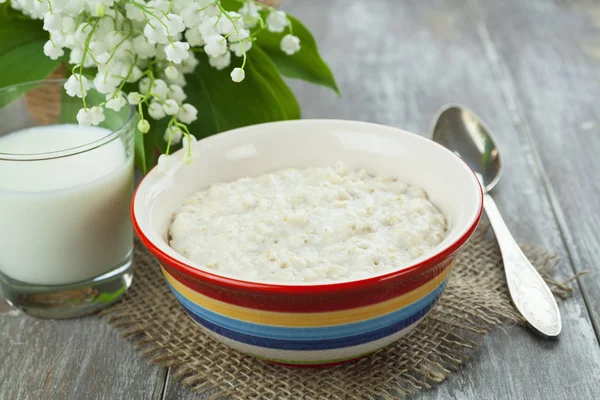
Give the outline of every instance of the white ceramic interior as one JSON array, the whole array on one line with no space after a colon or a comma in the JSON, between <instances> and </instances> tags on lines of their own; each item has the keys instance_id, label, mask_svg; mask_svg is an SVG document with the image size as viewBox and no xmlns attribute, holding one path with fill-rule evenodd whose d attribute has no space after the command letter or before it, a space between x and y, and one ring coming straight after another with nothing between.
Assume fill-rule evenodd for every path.
<instances>
[{"instance_id":1,"label":"white ceramic interior","mask_svg":"<svg viewBox=\"0 0 600 400\"><path fill-rule=\"evenodd\" d=\"M395 128L369 123L340 120L296 120L256 125L237 129L215 135L195 143L193 150L193 161L189 166L181 163L182 151L171 155L172 166L165 172L155 168L142 181L134 198L133 213L140 229L155 246L168 255L198 269L231 278L237 277L207 269L188 260L169 247L166 240L173 213L184 198L217 182L230 181L283 168L324 167L342 161L355 168L364 168L371 173L395 176L401 180L424 189L431 200L448 219L450 233L434 252L415 260L414 264L441 252L462 237L477 220L483 201L479 183L472 171L458 156L429 139Z\"/></svg>"}]
</instances>

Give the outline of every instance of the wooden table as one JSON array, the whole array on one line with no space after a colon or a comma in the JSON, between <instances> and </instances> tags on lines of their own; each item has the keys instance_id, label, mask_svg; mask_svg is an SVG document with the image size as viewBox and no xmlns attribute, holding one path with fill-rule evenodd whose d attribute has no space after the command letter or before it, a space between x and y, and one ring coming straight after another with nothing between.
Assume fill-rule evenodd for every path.
<instances>
[{"instance_id":1,"label":"wooden table","mask_svg":"<svg viewBox=\"0 0 600 400\"><path fill-rule=\"evenodd\" d=\"M421 399L600 399L600 384L600 198L600 3L582 0L455 0L451 1L345 0L289 0L286 9L303 20L314 32L323 55L333 68L344 96L339 98L329 91L298 82L291 83L303 107L303 116L361 120L386 124L427 135L436 110L446 103L464 103L485 119L497 136L506 164L505 174L494 195L508 224L518 239L560 253L562 260L558 273L566 277L587 269L593 273L574 281L575 297L560 304L565 329L559 341L542 341L521 327L496 330L476 353L474 359L440 386L416 396ZM0 306L0 399L200 399L172 379L167 368L149 366L117 332L95 316L70 321L51 321L28 318L4 305Z\"/></svg>"}]
</instances>

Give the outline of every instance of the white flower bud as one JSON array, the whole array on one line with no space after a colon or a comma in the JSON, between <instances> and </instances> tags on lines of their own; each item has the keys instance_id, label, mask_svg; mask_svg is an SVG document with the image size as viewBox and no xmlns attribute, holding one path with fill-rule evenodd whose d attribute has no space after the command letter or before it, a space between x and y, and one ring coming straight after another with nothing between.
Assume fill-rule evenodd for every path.
<instances>
[{"instance_id":1,"label":"white flower bud","mask_svg":"<svg viewBox=\"0 0 600 400\"><path fill-rule=\"evenodd\" d=\"M187 97L181 86L174 84L173 84L169 86L168 98L175 100L178 103L182 103L186 98Z\"/></svg>"},{"instance_id":2,"label":"white flower bud","mask_svg":"<svg viewBox=\"0 0 600 400\"><path fill-rule=\"evenodd\" d=\"M140 59L147 59L155 56L156 52L156 45L149 42L144 35L137 35L132 41L132 46L133 50Z\"/></svg>"},{"instance_id":3,"label":"white flower bud","mask_svg":"<svg viewBox=\"0 0 600 400\"><path fill-rule=\"evenodd\" d=\"M182 139L183 135L183 133L180 128L179 128L175 126L171 125L166 130L162 138L166 141L164 142L175 144L179 143Z\"/></svg>"},{"instance_id":4,"label":"white flower bud","mask_svg":"<svg viewBox=\"0 0 600 400\"><path fill-rule=\"evenodd\" d=\"M182 159L182 160L185 165L189 165L192 163L193 159L192 154L186 151L183 156Z\"/></svg>"},{"instance_id":5,"label":"white flower bud","mask_svg":"<svg viewBox=\"0 0 600 400\"><path fill-rule=\"evenodd\" d=\"M288 55L292 55L299 51L301 47L300 46L300 40L298 37L288 34L282 38L280 45L281 50Z\"/></svg>"},{"instance_id":6,"label":"white flower bud","mask_svg":"<svg viewBox=\"0 0 600 400\"><path fill-rule=\"evenodd\" d=\"M207 44L203 47L208 56L212 57L216 57L224 54L227 50L227 42L224 37L218 34L210 35L206 40Z\"/></svg>"},{"instance_id":7,"label":"white flower bud","mask_svg":"<svg viewBox=\"0 0 600 400\"><path fill-rule=\"evenodd\" d=\"M55 31L50 34L52 41L56 47L65 47L66 45L66 40L67 42L65 35L60 31Z\"/></svg>"},{"instance_id":8,"label":"white flower bud","mask_svg":"<svg viewBox=\"0 0 600 400\"><path fill-rule=\"evenodd\" d=\"M183 20L180 16L176 14L170 13L169 15L168 13L164 22L167 27L168 33L169 35L174 36L179 33L183 32L185 29L185 25Z\"/></svg>"},{"instance_id":9,"label":"white flower bud","mask_svg":"<svg viewBox=\"0 0 600 400\"><path fill-rule=\"evenodd\" d=\"M210 17L215 17L220 15L222 13L221 12L218 6L214 4L210 5L204 10L204 12L205 14Z\"/></svg>"},{"instance_id":10,"label":"white flower bud","mask_svg":"<svg viewBox=\"0 0 600 400\"><path fill-rule=\"evenodd\" d=\"M44 22L43 29L50 32L55 31L60 31L62 28L62 19L60 15L51 13L47 13L44 17Z\"/></svg>"},{"instance_id":11,"label":"white flower bud","mask_svg":"<svg viewBox=\"0 0 600 400\"><path fill-rule=\"evenodd\" d=\"M104 65L108 62L110 58L110 54L109 53L105 51L96 56L95 58L98 64L103 65Z\"/></svg>"},{"instance_id":12,"label":"white flower bud","mask_svg":"<svg viewBox=\"0 0 600 400\"><path fill-rule=\"evenodd\" d=\"M161 154L158 159L157 162L158 166L165 165L169 162L169 156L165 154Z\"/></svg>"},{"instance_id":13,"label":"white flower bud","mask_svg":"<svg viewBox=\"0 0 600 400\"><path fill-rule=\"evenodd\" d=\"M230 75L233 82L239 83L239 82L243 81L245 77L245 73L243 69L239 68L234 68Z\"/></svg>"},{"instance_id":14,"label":"white flower bud","mask_svg":"<svg viewBox=\"0 0 600 400\"><path fill-rule=\"evenodd\" d=\"M102 73L104 72L98 72L93 81L95 87L98 92L105 94L114 93L121 82L121 80L112 76L113 75Z\"/></svg>"},{"instance_id":15,"label":"white flower bud","mask_svg":"<svg viewBox=\"0 0 600 400\"><path fill-rule=\"evenodd\" d=\"M234 43L249 38L250 34L250 31L246 29L241 29L237 32L234 32L229 35L227 39L230 43Z\"/></svg>"},{"instance_id":16,"label":"white flower bud","mask_svg":"<svg viewBox=\"0 0 600 400\"><path fill-rule=\"evenodd\" d=\"M127 103L127 99L123 96L121 92L119 92L113 95L107 95L107 99L106 108L113 109L111 110L117 111L121 110Z\"/></svg>"},{"instance_id":17,"label":"white flower bud","mask_svg":"<svg viewBox=\"0 0 600 400\"><path fill-rule=\"evenodd\" d=\"M231 52L226 52L226 53L220 56L216 57L209 57L208 62L209 60L209 65L217 69L217 70L221 70L227 68L231 63Z\"/></svg>"},{"instance_id":18,"label":"white flower bud","mask_svg":"<svg viewBox=\"0 0 600 400\"><path fill-rule=\"evenodd\" d=\"M95 12L96 16L101 17L103 17L106 13L107 9L105 4L101 2L97 2L95 6Z\"/></svg>"},{"instance_id":19,"label":"white flower bud","mask_svg":"<svg viewBox=\"0 0 600 400\"><path fill-rule=\"evenodd\" d=\"M244 18L244 27L248 29L254 28L260 18L259 9L255 2L251 1L247 1L249 2L244 2L243 6L238 11Z\"/></svg>"},{"instance_id":20,"label":"white flower bud","mask_svg":"<svg viewBox=\"0 0 600 400\"><path fill-rule=\"evenodd\" d=\"M165 81L161 79L155 79L152 87L151 92L159 97L163 100L167 99L168 91L168 87Z\"/></svg>"},{"instance_id":21,"label":"white flower bud","mask_svg":"<svg viewBox=\"0 0 600 400\"><path fill-rule=\"evenodd\" d=\"M162 175L166 174L169 170L173 164L173 158L165 154L161 154L158 159L157 161L157 165L156 169L159 174Z\"/></svg>"},{"instance_id":22,"label":"white flower bud","mask_svg":"<svg viewBox=\"0 0 600 400\"><path fill-rule=\"evenodd\" d=\"M132 83L137 81L142 77L142 73L141 69L137 66L135 66L131 69L131 73L129 77L128 82Z\"/></svg>"},{"instance_id":23,"label":"white flower bud","mask_svg":"<svg viewBox=\"0 0 600 400\"><path fill-rule=\"evenodd\" d=\"M283 32L285 28L288 24L288 20L285 12L276 10L272 10L269 14L266 19L267 27L270 32Z\"/></svg>"},{"instance_id":24,"label":"white flower bud","mask_svg":"<svg viewBox=\"0 0 600 400\"><path fill-rule=\"evenodd\" d=\"M183 16L183 20L187 28L194 28L199 26L205 17L203 11L203 5L198 3L193 3L188 5L187 5L185 9L179 14Z\"/></svg>"},{"instance_id":25,"label":"white flower bud","mask_svg":"<svg viewBox=\"0 0 600 400\"><path fill-rule=\"evenodd\" d=\"M169 41L166 29L159 21L153 20L153 26L149 23L145 25L143 32L149 43L154 44L158 43L165 44L169 42Z\"/></svg>"},{"instance_id":26,"label":"white flower bud","mask_svg":"<svg viewBox=\"0 0 600 400\"><path fill-rule=\"evenodd\" d=\"M130 92L127 96L127 98L128 102L132 105L138 105L140 101L141 101L143 97L140 93L136 92Z\"/></svg>"},{"instance_id":27,"label":"white flower bud","mask_svg":"<svg viewBox=\"0 0 600 400\"><path fill-rule=\"evenodd\" d=\"M188 148L194 144L197 140L195 136L191 135L187 135L182 138L182 143L183 147L187 149Z\"/></svg>"},{"instance_id":28,"label":"white flower bud","mask_svg":"<svg viewBox=\"0 0 600 400\"><path fill-rule=\"evenodd\" d=\"M95 106L91 108L92 116L92 125L97 125L103 121L105 120L104 111L102 107Z\"/></svg>"},{"instance_id":29,"label":"white flower bud","mask_svg":"<svg viewBox=\"0 0 600 400\"><path fill-rule=\"evenodd\" d=\"M169 99L164 102L163 107L165 114L170 115L176 115L179 109L179 105L176 101L172 99Z\"/></svg>"},{"instance_id":30,"label":"white flower bud","mask_svg":"<svg viewBox=\"0 0 600 400\"><path fill-rule=\"evenodd\" d=\"M78 111L76 118L79 124L79 125L86 126L90 126L91 124L91 114L89 109L83 109L83 108Z\"/></svg>"},{"instance_id":31,"label":"white flower bud","mask_svg":"<svg viewBox=\"0 0 600 400\"><path fill-rule=\"evenodd\" d=\"M185 37L187 41L190 45L191 46L197 47L198 46L202 46L206 44L199 31L195 26L194 26L189 29L187 29L185 33Z\"/></svg>"},{"instance_id":32,"label":"white flower bud","mask_svg":"<svg viewBox=\"0 0 600 400\"><path fill-rule=\"evenodd\" d=\"M199 26L198 28L199 32L204 40L204 41L208 41L207 40L210 36L218 34L217 30L215 25L216 25L218 21L218 17L214 16L204 20Z\"/></svg>"},{"instance_id":33,"label":"white flower bud","mask_svg":"<svg viewBox=\"0 0 600 400\"><path fill-rule=\"evenodd\" d=\"M235 52L236 56L242 57L243 53L248 51L252 46L252 42L249 37L250 37L250 32L245 29L239 31L239 34L235 32L228 37L230 49Z\"/></svg>"},{"instance_id":34,"label":"white flower bud","mask_svg":"<svg viewBox=\"0 0 600 400\"><path fill-rule=\"evenodd\" d=\"M133 4L129 2L125 4L125 10L127 18L131 20L137 21L139 22L144 21L144 17L140 8Z\"/></svg>"},{"instance_id":35,"label":"white flower bud","mask_svg":"<svg viewBox=\"0 0 600 400\"><path fill-rule=\"evenodd\" d=\"M103 113L103 108L95 106L93 107L80 109L76 117L80 125L84 126L97 125L103 121L104 121L105 117Z\"/></svg>"},{"instance_id":36,"label":"white flower bud","mask_svg":"<svg viewBox=\"0 0 600 400\"><path fill-rule=\"evenodd\" d=\"M75 19L71 17L65 16L66 17L62 17L62 32L65 34L70 34L74 33L77 27Z\"/></svg>"},{"instance_id":37,"label":"white flower bud","mask_svg":"<svg viewBox=\"0 0 600 400\"><path fill-rule=\"evenodd\" d=\"M143 133L147 133L150 129L150 125L148 121L144 119L143 119L139 121L137 127L139 131Z\"/></svg>"},{"instance_id":38,"label":"white flower bud","mask_svg":"<svg viewBox=\"0 0 600 400\"><path fill-rule=\"evenodd\" d=\"M77 28L75 32L75 38L77 42L81 44L85 43L85 41L89 33L91 32L92 28L91 24L84 22L82 22Z\"/></svg>"},{"instance_id":39,"label":"white flower bud","mask_svg":"<svg viewBox=\"0 0 600 400\"><path fill-rule=\"evenodd\" d=\"M227 35L235 31L237 26L238 30L243 28L244 24L242 16L236 12L228 12L229 18L224 15L222 15L217 24L216 28L218 32L223 35ZM234 21L236 26L234 27L232 20Z\"/></svg>"},{"instance_id":40,"label":"white flower bud","mask_svg":"<svg viewBox=\"0 0 600 400\"><path fill-rule=\"evenodd\" d=\"M67 81L64 85L64 87L68 95L72 97L76 96L80 98L86 95L91 86L90 85L86 77L78 74L74 74L69 77Z\"/></svg>"},{"instance_id":41,"label":"white flower bud","mask_svg":"<svg viewBox=\"0 0 600 400\"><path fill-rule=\"evenodd\" d=\"M55 45L52 41L48 40L44 45L43 50L45 55L49 57L53 60L55 60L64 55L64 50L60 47L55 46Z\"/></svg>"},{"instance_id":42,"label":"white flower bud","mask_svg":"<svg viewBox=\"0 0 600 400\"><path fill-rule=\"evenodd\" d=\"M165 113L163 108L161 104L155 101L152 101L148 107L148 113L153 119L158 120L164 118L166 114Z\"/></svg>"},{"instance_id":43,"label":"white flower bud","mask_svg":"<svg viewBox=\"0 0 600 400\"><path fill-rule=\"evenodd\" d=\"M149 90L151 81L149 77L143 77L139 82L139 89L140 93L146 94L148 91Z\"/></svg>"},{"instance_id":44,"label":"white flower bud","mask_svg":"<svg viewBox=\"0 0 600 400\"><path fill-rule=\"evenodd\" d=\"M177 41L177 42L172 43L165 46L165 51L167 60L171 61L176 64L180 64L182 61L188 57L188 51L190 46L188 43L184 42Z\"/></svg>"},{"instance_id":45,"label":"white flower bud","mask_svg":"<svg viewBox=\"0 0 600 400\"><path fill-rule=\"evenodd\" d=\"M174 80L178 78L179 72L174 66L170 66L166 68L164 72L167 78L171 80Z\"/></svg>"},{"instance_id":46,"label":"white flower bud","mask_svg":"<svg viewBox=\"0 0 600 400\"><path fill-rule=\"evenodd\" d=\"M192 105L187 103L182 105L179 109L177 113L177 119L182 122L186 124L190 124L197 119L198 110Z\"/></svg>"},{"instance_id":47,"label":"white flower bud","mask_svg":"<svg viewBox=\"0 0 600 400\"><path fill-rule=\"evenodd\" d=\"M250 50L252 46L252 41L248 39L242 40L244 41L230 43L230 49L234 52L237 57L242 57L244 52L246 52Z\"/></svg>"},{"instance_id":48,"label":"white flower bud","mask_svg":"<svg viewBox=\"0 0 600 400\"><path fill-rule=\"evenodd\" d=\"M199 62L192 52L188 50L188 57L183 60L179 67L182 73L192 73L197 65L199 64Z\"/></svg>"},{"instance_id":49,"label":"white flower bud","mask_svg":"<svg viewBox=\"0 0 600 400\"><path fill-rule=\"evenodd\" d=\"M187 82L183 74L181 74L181 73L177 75L176 79L172 79L166 78L168 84L174 84L179 86L184 87L187 85Z\"/></svg>"}]
</instances>

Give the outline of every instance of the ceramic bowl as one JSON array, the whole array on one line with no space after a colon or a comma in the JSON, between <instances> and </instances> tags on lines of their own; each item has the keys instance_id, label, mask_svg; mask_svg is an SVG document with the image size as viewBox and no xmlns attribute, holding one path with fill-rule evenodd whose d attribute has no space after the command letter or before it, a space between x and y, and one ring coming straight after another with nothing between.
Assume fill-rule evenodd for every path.
<instances>
[{"instance_id":1,"label":"ceramic bowl","mask_svg":"<svg viewBox=\"0 0 600 400\"><path fill-rule=\"evenodd\" d=\"M473 172L459 157L436 143L414 134L390 127L361 122L330 120L299 120L255 125L226 132L198 141L193 148L194 161L189 165L182 164L182 151L171 156L171 167L167 171L154 169L141 182L132 202L132 217L135 229L144 244L159 260L168 285L187 314L212 337L239 351L274 363L299 367L326 367L346 362L374 352L406 335L427 315L439 298L447 283L457 252L472 235L481 217L483 198L480 186ZM325 284L288 284L246 281L195 264L170 248L167 240L172 214L184 198L213 184L290 167L298 168L333 165L338 160L357 168L364 168L373 173L393 176L424 189L431 200L447 217L450 234L433 252L397 271L364 279Z\"/></svg>"}]
</instances>

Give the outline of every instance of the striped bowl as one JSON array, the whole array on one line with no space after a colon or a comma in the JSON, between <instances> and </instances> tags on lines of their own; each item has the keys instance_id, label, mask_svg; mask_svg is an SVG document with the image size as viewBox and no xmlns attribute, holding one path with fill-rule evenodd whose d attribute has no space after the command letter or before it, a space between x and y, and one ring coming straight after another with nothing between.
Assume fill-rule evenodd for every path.
<instances>
[{"instance_id":1,"label":"striped bowl","mask_svg":"<svg viewBox=\"0 0 600 400\"><path fill-rule=\"evenodd\" d=\"M183 166L181 151L171 156L172 165L168 171L152 170L139 185L132 203L132 219L136 230L143 243L158 259L169 287L187 314L213 338L241 352L281 365L300 367L327 367L350 361L376 351L407 334L428 314L444 290L458 251L471 236L481 217L483 201L480 185L472 171L454 154L433 142L416 135L393 128L360 122L328 120L300 120L256 125L223 133L199 141L193 146L194 163ZM258 282L245 281L195 264L172 250L167 242L172 213L184 198L215 183L289 167L329 166L338 161L379 174L393 175L406 182L424 188L431 201L448 217L449 235L432 253L397 271L364 279L325 284Z\"/></svg>"}]
</instances>

